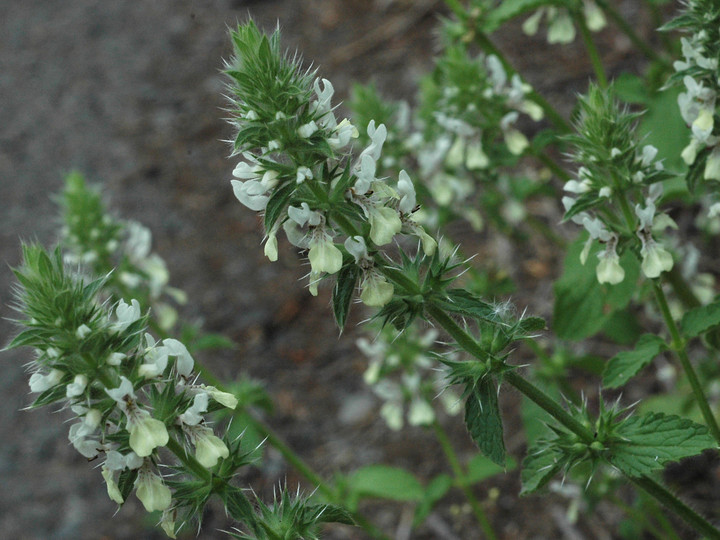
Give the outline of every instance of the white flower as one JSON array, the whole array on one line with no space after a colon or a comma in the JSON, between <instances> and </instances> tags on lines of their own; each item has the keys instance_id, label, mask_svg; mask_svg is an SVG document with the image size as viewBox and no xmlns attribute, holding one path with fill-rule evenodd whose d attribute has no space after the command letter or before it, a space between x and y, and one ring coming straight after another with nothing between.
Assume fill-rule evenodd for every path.
<instances>
[{"instance_id":1,"label":"white flower","mask_svg":"<svg viewBox=\"0 0 720 540\"><path fill-rule=\"evenodd\" d=\"M712 151L708 157L706 163L704 171L704 179L709 180L720 180L720 146L716 146Z\"/></svg>"},{"instance_id":2,"label":"white flower","mask_svg":"<svg viewBox=\"0 0 720 540\"><path fill-rule=\"evenodd\" d=\"M124 500L116 482L114 476L114 471L105 466L103 466L102 469L101 474L105 480L108 494L109 498L118 504L123 504Z\"/></svg>"},{"instance_id":3,"label":"white flower","mask_svg":"<svg viewBox=\"0 0 720 540\"><path fill-rule=\"evenodd\" d=\"M208 397L208 393L204 392L197 393L194 398L193 403L185 412L178 416L178 419L184 424L191 426L198 425L203 419L202 413L207 412L209 402Z\"/></svg>"},{"instance_id":4,"label":"white flower","mask_svg":"<svg viewBox=\"0 0 720 540\"><path fill-rule=\"evenodd\" d=\"M365 155L371 156L373 160L377 161L380 157L384 143L387 137L387 130L384 124L380 124L379 126L375 127L375 121L371 120L368 125L367 130L368 137L370 137L371 141L370 145L361 152L360 159Z\"/></svg>"},{"instance_id":5,"label":"white flower","mask_svg":"<svg viewBox=\"0 0 720 540\"><path fill-rule=\"evenodd\" d=\"M231 180L234 194L241 204L254 211L262 211L266 208L269 197L266 193L266 188L258 180L250 180L243 182L236 180Z\"/></svg>"},{"instance_id":6,"label":"white flower","mask_svg":"<svg viewBox=\"0 0 720 540\"><path fill-rule=\"evenodd\" d=\"M550 20L547 36L547 40L549 44L561 43L559 44L571 43L575 37L575 29L571 18L565 10L560 10L552 7L548 9L548 17Z\"/></svg>"},{"instance_id":7,"label":"white flower","mask_svg":"<svg viewBox=\"0 0 720 540\"><path fill-rule=\"evenodd\" d=\"M57 369L51 369L49 373L45 374L38 372L32 374L29 380L29 384L31 392L39 393L50 389L60 383L63 377L63 372Z\"/></svg>"},{"instance_id":8,"label":"white flower","mask_svg":"<svg viewBox=\"0 0 720 540\"><path fill-rule=\"evenodd\" d=\"M408 423L411 425L429 425L433 423L435 419L435 413L433 408L426 400L419 396L414 397L409 406L408 417Z\"/></svg>"},{"instance_id":9,"label":"white flower","mask_svg":"<svg viewBox=\"0 0 720 540\"><path fill-rule=\"evenodd\" d=\"M382 206L380 207L373 205L367 208L368 220L370 224L370 237L376 245L381 246L390 243L395 234L399 233L402 228L402 222L396 210L392 208Z\"/></svg>"},{"instance_id":10,"label":"white flower","mask_svg":"<svg viewBox=\"0 0 720 540\"><path fill-rule=\"evenodd\" d=\"M278 260L278 245L276 233L277 229L273 229L268 233L264 248L264 254L270 261L274 262Z\"/></svg>"},{"instance_id":11,"label":"white flower","mask_svg":"<svg viewBox=\"0 0 720 540\"><path fill-rule=\"evenodd\" d=\"M307 224L314 227L320 225L324 220L323 215L319 212L311 210L307 202L302 202L300 208L297 207L289 206L287 212L290 219L302 228Z\"/></svg>"},{"instance_id":12,"label":"white flower","mask_svg":"<svg viewBox=\"0 0 720 540\"><path fill-rule=\"evenodd\" d=\"M163 346L159 350L159 354L167 355L176 357L175 367L178 374L186 378L190 376L194 366L194 361L184 344L175 339L169 338L163 340Z\"/></svg>"},{"instance_id":13,"label":"white flower","mask_svg":"<svg viewBox=\"0 0 720 540\"><path fill-rule=\"evenodd\" d=\"M382 307L392 300L394 289L393 285L386 280L378 271L370 270L361 285L361 291L360 298L363 303L369 307Z\"/></svg>"},{"instance_id":14,"label":"white flower","mask_svg":"<svg viewBox=\"0 0 720 540\"><path fill-rule=\"evenodd\" d=\"M79 396L84 393L86 387L88 383L88 379L86 375L82 374L77 374L72 383L69 383L66 387L66 397L71 398Z\"/></svg>"},{"instance_id":15,"label":"white flower","mask_svg":"<svg viewBox=\"0 0 720 540\"><path fill-rule=\"evenodd\" d=\"M376 162L370 154L365 154L360 157L360 164L355 173L357 178L353 188L358 195L364 195L369 191L372 184L375 180L376 166Z\"/></svg>"},{"instance_id":16,"label":"white flower","mask_svg":"<svg viewBox=\"0 0 720 540\"><path fill-rule=\"evenodd\" d=\"M124 411L127 417L127 427L130 435L129 442L131 448L139 457L145 457L151 454L155 448L166 445L170 437L163 422L152 417L148 411L138 407L132 383L125 377L121 375L121 383L119 387L114 389L106 389L106 393L117 402L120 409Z\"/></svg>"},{"instance_id":17,"label":"white flower","mask_svg":"<svg viewBox=\"0 0 720 540\"><path fill-rule=\"evenodd\" d=\"M112 329L119 333L125 330L134 322L140 319L141 315L141 309L138 300L132 298L130 305L121 299L118 303L115 309L116 322L112 324Z\"/></svg>"},{"instance_id":18,"label":"white flower","mask_svg":"<svg viewBox=\"0 0 720 540\"><path fill-rule=\"evenodd\" d=\"M135 484L136 488L136 495L148 512L158 511L162 511L166 509L171 505L172 499L172 495L170 490L164 483L161 477L151 471L148 466L144 466L140 471Z\"/></svg>"},{"instance_id":19,"label":"white flower","mask_svg":"<svg viewBox=\"0 0 720 540\"><path fill-rule=\"evenodd\" d=\"M352 236L354 237L349 237L345 240L344 245L346 249L355 259L356 263L358 263L362 260L365 260L369 258L366 245L365 240L362 236Z\"/></svg>"},{"instance_id":20,"label":"white flower","mask_svg":"<svg viewBox=\"0 0 720 540\"><path fill-rule=\"evenodd\" d=\"M416 204L416 193L412 182L409 176L405 170L401 170L399 174L399 178L397 186L398 193L400 196L400 202L398 206L399 210L406 215L411 213L414 211Z\"/></svg>"},{"instance_id":21,"label":"white flower","mask_svg":"<svg viewBox=\"0 0 720 540\"><path fill-rule=\"evenodd\" d=\"M673 259L671 254L653 240L649 233L643 233L639 233L643 243L641 250L642 261L641 268L645 276L652 279L659 277L661 273L672 269L673 265Z\"/></svg>"},{"instance_id":22,"label":"white flower","mask_svg":"<svg viewBox=\"0 0 720 540\"><path fill-rule=\"evenodd\" d=\"M229 455L229 450L223 441L214 434L211 428L203 426L196 426L188 430L186 430L196 448L196 458L200 464L207 468L211 468L215 466L220 458L226 459Z\"/></svg>"},{"instance_id":23,"label":"white flower","mask_svg":"<svg viewBox=\"0 0 720 540\"><path fill-rule=\"evenodd\" d=\"M299 166L296 172L296 183L299 184L303 182L307 179L312 179L314 176L312 170L305 166Z\"/></svg>"},{"instance_id":24,"label":"white flower","mask_svg":"<svg viewBox=\"0 0 720 540\"><path fill-rule=\"evenodd\" d=\"M334 245L332 237L323 231L319 231L315 233L310 241L310 248L308 256L311 266L313 272L317 274L324 272L331 274L338 272L342 266L342 252Z\"/></svg>"},{"instance_id":25,"label":"white flower","mask_svg":"<svg viewBox=\"0 0 720 540\"><path fill-rule=\"evenodd\" d=\"M315 122L316 121L312 121L303 125L298 128L298 133L301 138L308 138L318 131L319 128Z\"/></svg>"},{"instance_id":26,"label":"white flower","mask_svg":"<svg viewBox=\"0 0 720 540\"><path fill-rule=\"evenodd\" d=\"M594 1L584 0L583 3L583 7L584 15L588 29L595 32L604 28L607 23L603 12Z\"/></svg>"},{"instance_id":27,"label":"white flower","mask_svg":"<svg viewBox=\"0 0 720 540\"><path fill-rule=\"evenodd\" d=\"M619 262L619 257L615 250L616 241L611 241L608 245L605 251L598 253L599 262L596 269L597 278L599 283L617 284L623 281L625 276L625 272Z\"/></svg>"},{"instance_id":28,"label":"white flower","mask_svg":"<svg viewBox=\"0 0 720 540\"><path fill-rule=\"evenodd\" d=\"M89 335L92 331L90 327L85 324L82 324L77 328L75 333L76 335L79 339L83 339Z\"/></svg>"}]
</instances>

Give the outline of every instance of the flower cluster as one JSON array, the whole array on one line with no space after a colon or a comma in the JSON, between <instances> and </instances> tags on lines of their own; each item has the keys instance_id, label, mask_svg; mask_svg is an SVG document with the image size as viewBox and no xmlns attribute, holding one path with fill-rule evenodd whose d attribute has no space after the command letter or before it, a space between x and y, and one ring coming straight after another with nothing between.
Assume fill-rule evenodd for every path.
<instances>
[{"instance_id":1,"label":"flower cluster","mask_svg":"<svg viewBox=\"0 0 720 540\"><path fill-rule=\"evenodd\" d=\"M674 63L675 73L670 81L682 81L685 91L679 94L678 103L681 114L691 131L690 141L682 153L683 160L689 165L695 165L700 169L705 180L720 181L720 132L715 125L716 103L720 87L718 58L720 54L720 11L715 2L704 0L690 0L685 3L684 13L667 25L665 29L681 29L691 35L681 38L683 59Z\"/></svg>"},{"instance_id":2,"label":"flower cluster","mask_svg":"<svg viewBox=\"0 0 720 540\"><path fill-rule=\"evenodd\" d=\"M514 192L513 179L499 172L501 167L514 164L528 148L529 140L515 125L523 113L538 122L543 116L543 109L528 97L532 88L515 73L510 76L500 60L494 55L471 55L464 43L454 43L445 47L443 56L438 59L434 72L423 81L419 107L414 118L407 104L403 102L393 105L384 104L372 87L357 88L352 105L356 115L364 121L374 117L381 118L388 124L389 149L381 163L384 169L392 171L401 167L417 167L417 176L443 214L460 215L477 229L483 227L483 218L477 206L486 206L485 201L504 201L498 217L515 225L522 212ZM429 225L438 226L442 218L429 205L417 219Z\"/></svg>"},{"instance_id":3,"label":"flower cluster","mask_svg":"<svg viewBox=\"0 0 720 540\"><path fill-rule=\"evenodd\" d=\"M383 328L373 341L365 337L359 338L356 343L358 347L368 359L369 364L364 376L365 382L372 387L375 394L385 402L380 411L380 415L384 418L390 428L394 430L400 430L404 423L404 407L408 404L407 421L409 425L429 425L435 421L436 415L433 400L437 397L448 414L457 414L462 406L461 398L448 388L441 371L436 368L430 352L438 337L438 331L431 329L421 333L414 324L400 333L390 327Z\"/></svg>"},{"instance_id":4,"label":"flower cluster","mask_svg":"<svg viewBox=\"0 0 720 540\"><path fill-rule=\"evenodd\" d=\"M233 122L237 130L233 149L244 158L234 170L232 184L234 194L242 204L254 211L263 212L266 234L265 253L272 262L278 258L277 232L282 228L290 244L307 251L310 264L310 291L316 295L319 281L352 265L362 292L360 298L367 305L382 306L392 298L393 287L378 269L384 260L376 256L377 248L387 245L401 235L413 235L421 241L424 252L430 256L435 250L437 243L413 218L416 207L416 193L410 177L402 170L393 184L377 176L377 166L387 135L386 126L371 121L367 126L370 143L353 160L346 148L358 131L347 119L337 122L331 102L335 90L329 81L301 71L298 60L285 58L280 52L277 32L267 39L252 22L232 33L236 56L227 64L234 115Z\"/></svg>"},{"instance_id":5,"label":"flower cluster","mask_svg":"<svg viewBox=\"0 0 720 540\"><path fill-rule=\"evenodd\" d=\"M625 249L637 249L642 260L641 267L645 277L655 278L673 268L673 257L655 237L667 227L675 224L666 213L657 211L657 204L663 193L662 181L668 177L661 161L656 160L658 150L650 145L639 146L634 136L635 115L621 109L609 93L593 86L580 102L580 114L577 124L578 135L568 138L575 148L573 159L582 165L577 172L577 179L567 181L563 189L570 194L561 199L566 210L565 218L583 226L589 236L580 258L584 265L596 240L606 247L598 253L597 276L599 283L617 284L623 281L626 272L620 263L619 252Z\"/></svg>"},{"instance_id":6,"label":"flower cluster","mask_svg":"<svg viewBox=\"0 0 720 540\"><path fill-rule=\"evenodd\" d=\"M76 172L67 176L65 188L60 199L63 212L63 223L60 241L63 247L65 263L81 265L90 275L107 275L105 287L118 298L132 296L140 299L142 305L151 306L162 329L168 330L177 322L177 313L170 301L181 304L187 302L184 291L168 286L169 274L165 262L158 254L151 251L152 235L149 229L136 221L116 219L108 212L97 189L87 185L82 175Z\"/></svg>"},{"instance_id":7,"label":"flower cluster","mask_svg":"<svg viewBox=\"0 0 720 540\"><path fill-rule=\"evenodd\" d=\"M531 36L537 34L542 18L546 18L548 26L547 35L547 41L551 44L564 44L573 42L576 35L575 25L573 21L573 12L577 11L579 16L583 17L584 23L589 30L597 32L603 29L606 25L605 15L595 1L591 0L573 1L573 8L552 6L543 7L535 11L529 18L525 20L522 26L524 33Z\"/></svg>"},{"instance_id":8,"label":"flower cluster","mask_svg":"<svg viewBox=\"0 0 720 540\"><path fill-rule=\"evenodd\" d=\"M34 407L62 401L77 416L69 431L69 441L88 460L102 459L102 475L105 480L109 497L121 505L133 489L147 511L163 511L162 528L173 538L175 508L178 504L159 470L159 449L173 445L195 455L196 462L209 471L230 456L230 447L205 424L203 414L215 407L235 408L237 401L233 395L193 382L194 360L183 343L169 338L157 342L146 330L147 320L137 300L121 301L110 307L96 298L104 280L87 283L66 271L59 249L51 256L37 245L24 246L24 265L15 272L22 287L17 290L18 308L25 318L21 323L25 329L13 340L10 347L32 346L37 358L31 363L30 390L37 395Z\"/></svg>"}]
</instances>

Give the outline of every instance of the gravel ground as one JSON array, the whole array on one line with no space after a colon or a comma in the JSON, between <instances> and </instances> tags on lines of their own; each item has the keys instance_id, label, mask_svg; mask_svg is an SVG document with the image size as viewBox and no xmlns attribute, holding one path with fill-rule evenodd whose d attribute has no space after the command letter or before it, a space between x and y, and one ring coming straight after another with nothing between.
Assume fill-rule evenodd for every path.
<instances>
[{"instance_id":1,"label":"gravel ground","mask_svg":"<svg viewBox=\"0 0 720 540\"><path fill-rule=\"evenodd\" d=\"M341 99L347 96L351 81L375 79L389 98L411 96L417 76L428 69L433 48L432 31L443 2L374 0L264 0L156 0L152 2L28 1L0 0L0 247L0 306L12 302L10 267L19 263L18 238L53 243L56 233L56 206L51 197L60 190L64 173L77 169L103 188L117 214L143 222L154 231L154 247L168 263L172 284L186 291L191 299L183 315L235 340L239 349L203 359L228 380L244 372L264 381L277 403L271 421L289 443L326 476L374 462L407 467L424 479L444 470L434 438L419 428L392 434L376 416L377 403L360 380L364 366L354 346L352 330L339 339L328 309L328 291L315 300L296 282L306 273L302 261L285 245L278 263L270 265L262 256L257 218L234 200L228 182L233 165L223 142L231 133L222 119L222 58L229 54L227 28L251 14L261 26L270 29L280 20L286 47L299 50L332 80ZM117 512L94 465L86 462L67 442L66 413L47 410L23 411L30 401L24 369L28 351L4 352L0 389L5 397L0 415L0 539L110 539L159 538L134 496ZM583 538L585 533L566 524L558 498L518 499L518 475L509 474L479 488L483 499L491 487L500 494L486 505L498 531L503 538ZM571 48L542 76L531 71L530 80L567 111L571 93L582 89L590 74L586 65ZM466 508L452 498L414 538L450 538L476 537ZM293 486L302 480L271 450L263 468L247 473L256 490L267 495L279 481ZM402 505L368 505L365 510L387 531L402 531L410 509ZM513 49L518 65L529 67L543 62L542 48L517 48L512 32L499 39ZM613 66L628 66L627 43L603 36ZM210 511L201 538L224 537L214 529L230 527L217 506ZM447 423L465 458L474 452L459 420ZM327 538L364 538L355 529L335 527ZM0 341L7 342L14 331L10 322L0 319ZM509 426L509 446L519 458L523 445ZM596 530L589 538L608 538L598 521L583 525ZM538 306L548 305L550 290L537 290ZM509 395L506 405L511 412L517 399ZM7 319L13 312L2 306L0 314Z\"/></svg>"}]
</instances>

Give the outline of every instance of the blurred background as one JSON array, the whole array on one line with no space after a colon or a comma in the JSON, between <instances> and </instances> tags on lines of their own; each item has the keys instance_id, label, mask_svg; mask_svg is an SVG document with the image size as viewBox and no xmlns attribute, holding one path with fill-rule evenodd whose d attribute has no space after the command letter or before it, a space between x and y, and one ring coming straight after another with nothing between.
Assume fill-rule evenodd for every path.
<instances>
[{"instance_id":1,"label":"blurred background","mask_svg":"<svg viewBox=\"0 0 720 540\"><path fill-rule=\"evenodd\" d=\"M156 0L152 2L69 0L1 0L0 5L0 287L0 342L7 343L12 335L12 266L19 264L19 238L52 245L57 238L58 212L54 197L62 187L64 174L77 169L92 183L101 184L110 207L119 216L140 221L152 230L155 250L167 261L172 285L187 292L189 300L181 315L202 322L204 329L225 334L238 344L236 350L204 354L201 359L229 381L242 373L264 382L276 405L268 420L291 446L327 478L367 464L384 463L407 468L423 480L446 469L433 436L418 426L392 433L376 413L380 404L361 379L366 363L356 348L358 312L341 338L333 324L327 288L315 299L304 288L305 262L285 243L278 262L271 264L262 254L259 218L234 200L229 181L236 161L228 159L231 130L224 118L222 59L230 55L228 29L250 16L267 31L281 25L285 47L297 50L335 84L336 101L348 98L352 81L375 82L385 97L413 99L417 79L431 67L436 19L446 13L441 0ZM30 402L24 364L31 359L28 350L2 353L0 427L0 539L106 539L161 538L134 496L116 514L98 470L67 444L67 414L48 410L22 411ZM563 519L566 502L556 496L519 499L519 478L517 472L493 478L477 489L501 538L612 538L612 527L606 529L595 516L576 528ZM495 39L535 86L567 114L575 92L583 91L591 74L580 45L549 49L542 37L528 38L512 25ZM477 538L469 509L451 497L413 538ZM261 467L248 469L246 482L267 496L280 483L313 490L271 449ZM534 311L547 317L552 293L538 279L558 270L554 253L534 254L541 267L518 264L509 271L524 274ZM386 532L399 531L412 519L412 506L368 503L361 508ZM611 69L634 69L637 59L629 54L630 44L608 30L598 36ZM476 453L458 416L445 422L465 460ZM224 537L217 530L231 527L219 507L210 510L200 539ZM517 461L523 454L523 438L509 422L507 445ZM338 526L328 530L327 538L364 538L360 530ZM506 394L502 402L511 415L515 409L516 395ZM643 20L631 20L641 32L649 30Z\"/></svg>"}]
</instances>

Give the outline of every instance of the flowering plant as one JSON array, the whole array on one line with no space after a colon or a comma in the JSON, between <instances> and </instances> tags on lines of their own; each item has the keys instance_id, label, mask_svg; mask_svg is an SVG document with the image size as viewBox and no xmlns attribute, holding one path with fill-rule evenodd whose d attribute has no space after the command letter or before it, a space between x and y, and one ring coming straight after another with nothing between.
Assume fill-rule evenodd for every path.
<instances>
[{"instance_id":1,"label":"flowering plant","mask_svg":"<svg viewBox=\"0 0 720 540\"><path fill-rule=\"evenodd\" d=\"M664 31L681 30L681 58L671 65L672 48L659 54L643 41L607 1L446 0L453 17L441 23L442 50L432 73L423 82L418 107L386 103L373 87L356 87L351 117L339 119L332 83L282 50L280 30L267 35L251 20L231 32L233 54L225 66L233 136L231 189L244 208L261 214L266 258L275 263L286 250L283 239L308 258L307 290L315 297L326 283L332 287L332 313L341 332L347 328L351 309L369 310L374 335L356 341L369 360L364 379L384 402L379 412L391 429L423 425L434 433L453 474L435 475L425 486L408 471L377 464L325 481L251 412L267 399L254 383L228 387L193 359L192 345L170 335L179 320L172 303L184 303L185 294L169 286L167 265L150 250L150 232L141 225L109 217L99 197L77 174L69 176L63 199L66 221L60 248L51 253L35 244L23 246L24 263L16 271L20 332L9 346L33 348L30 382L35 407L61 402L74 414L69 441L87 459L99 459L109 498L122 505L133 491L148 511L162 511L160 526L173 538L186 522L199 521L208 499L217 494L231 517L242 523L234 536L245 538L315 538L323 522L355 523L375 538L387 536L360 511L359 499L373 496L416 503L413 525L419 527L452 487L462 491L485 537L496 538L495 527L472 484L517 464L509 455L500 390L512 386L523 398L527 453L520 470L523 495L550 489L571 498L569 517L603 499L621 501L615 494L622 484L633 484L651 510L636 526L672 537L675 526L656 509L661 504L699 534L720 539L718 528L665 487L661 474L667 464L718 449L717 359L720 309L712 268L690 241L712 246L713 221L719 217L720 138L715 127L720 9L712 1L690 0ZM446 226L459 219L526 248L538 237L566 252L563 274L554 284L555 303L552 323L490 298L505 294L513 284L465 257ZM569 122L526 82L489 38L491 33L516 18L524 18L523 29L533 35L545 18L551 44L569 43L579 31L596 75ZM261 435L318 488L314 498L291 496L285 488L270 504L247 496L236 480L237 471L250 463L250 452L220 420L229 415ZM611 20L652 63L654 76L609 80L591 32L603 29ZM661 378L672 387L666 400L691 394L686 410L625 405L622 397L608 403L603 391L637 383L636 376L658 357L675 361ZM533 214L533 202L562 205L562 221L582 226L582 235L568 247L561 234ZM479 455L463 464L443 426L445 417L459 412ZM659 124L632 105L640 101L655 115L676 115L688 128L681 148L668 143ZM589 400L568 376L577 368L601 379L601 389ZM588 359L572 341L588 340L591 350L602 331L617 353ZM704 214L694 222L706 235L693 235L680 217L699 210ZM671 112L662 96L675 84L682 85ZM559 150L574 163L569 170L555 160Z\"/></svg>"}]
</instances>

